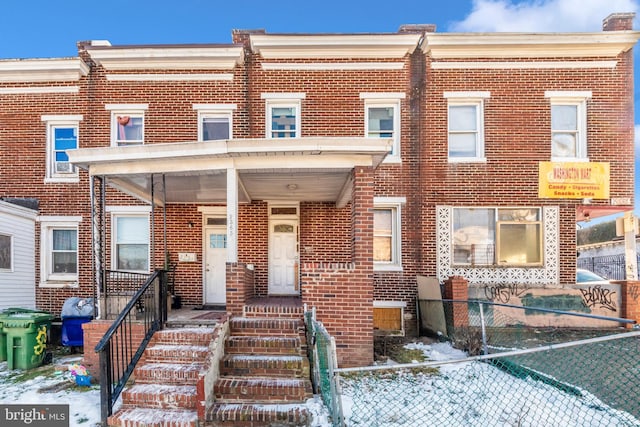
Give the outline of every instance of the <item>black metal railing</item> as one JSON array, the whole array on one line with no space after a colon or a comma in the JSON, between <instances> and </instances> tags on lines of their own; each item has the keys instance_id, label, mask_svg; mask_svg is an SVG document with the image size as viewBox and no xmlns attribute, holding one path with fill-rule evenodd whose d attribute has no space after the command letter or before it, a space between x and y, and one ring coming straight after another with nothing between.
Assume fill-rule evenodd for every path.
<instances>
[{"instance_id":1,"label":"black metal railing","mask_svg":"<svg viewBox=\"0 0 640 427\"><path fill-rule=\"evenodd\" d=\"M626 273L625 254L619 254L617 255L586 257L581 257L577 259L577 264L578 268L586 269L594 272L610 280L626 280ZM637 262L640 263L640 254L637 254Z\"/></svg>"},{"instance_id":2,"label":"black metal railing","mask_svg":"<svg viewBox=\"0 0 640 427\"><path fill-rule=\"evenodd\" d=\"M104 270L103 275L102 291L103 295L121 295L126 294L131 295L140 289L143 284L149 279L150 275L147 273L140 273L112 270Z\"/></svg>"},{"instance_id":3,"label":"black metal railing","mask_svg":"<svg viewBox=\"0 0 640 427\"><path fill-rule=\"evenodd\" d=\"M162 329L167 319L167 271L159 270L154 273L140 286L97 345L94 350L99 354L101 394L101 415L103 427L107 425L107 418L112 414L114 405L155 331ZM107 272L106 276L113 272Z\"/></svg>"}]
</instances>

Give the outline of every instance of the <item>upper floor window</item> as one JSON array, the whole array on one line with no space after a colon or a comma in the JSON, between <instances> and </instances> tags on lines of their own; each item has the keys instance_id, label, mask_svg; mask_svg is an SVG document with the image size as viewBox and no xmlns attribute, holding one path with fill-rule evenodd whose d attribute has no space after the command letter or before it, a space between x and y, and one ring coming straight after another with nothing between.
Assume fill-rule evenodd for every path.
<instances>
[{"instance_id":1,"label":"upper floor window","mask_svg":"<svg viewBox=\"0 0 640 427\"><path fill-rule=\"evenodd\" d=\"M40 264L41 286L78 286L78 267L79 263L78 246L78 227L82 217L40 217L41 229L41 259Z\"/></svg>"},{"instance_id":2,"label":"upper floor window","mask_svg":"<svg viewBox=\"0 0 640 427\"><path fill-rule=\"evenodd\" d=\"M149 272L149 217L148 213L138 213L132 211L113 212L112 217L112 269L119 270L145 272Z\"/></svg>"},{"instance_id":3,"label":"upper floor window","mask_svg":"<svg viewBox=\"0 0 640 427\"><path fill-rule=\"evenodd\" d=\"M458 265L472 265L485 266L490 265L513 266L541 265L543 260L543 248L541 212L539 208L476 208L466 207L453 209L453 264Z\"/></svg>"},{"instance_id":4,"label":"upper floor window","mask_svg":"<svg viewBox=\"0 0 640 427\"><path fill-rule=\"evenodd\" d=\"M402 270L401 251L401 206L405 202L405 198L398 198L376 197L374 200L374 220L373 253L374 269L379 270Z\"/></svg>"},{"instance_id":5,"label":"upper floor window","mask_svg":"<svg viewBox=\"0 0 640 427\"><path fill-rule=\"evenodd\" d=\"M235 104L194 104L193 108L198 111L198 141L224 140L232 139L232 123L233 111L237 108Z\"/></svg>"},{"instance_id":6,"label":"upper floor window","mask_svg":"<svg viewBox=\"0 0 640 427\"><path fill-rule=\"evenodd\" d=\"M563 92L547 91L544 96L550 99L551 125L551 156L553 161L564 161L587 160L586 115L586 100L591 97L591 92Z\"/></svg>"},{"instance_id":7,"label":"upper floor window","mask_svg":"<svg viewBox=\"0 0 640 427\"><path fill-rule=\"evenodd\" d=\"M485 160L484 145L484 100L490 96L490 92L445 92L444 96L448 99L448 157L450 162L476 162Z\"/></svg>"},{"instance_id":8,"label":"upper floor window","mask_svg":"<svg viewBox=\"0 0 640 427\"><path fill-rule=\"evenodd\" d=\"M78 141L78 136L79 122L83 119L82 115L45 115L40 118L46 123L47 129L47 154L46 175L45 182L78 182L78 170L70 163L66 150L71 150L79 148Z\"/></svg>"},{"instance_id":9,"label":"upper floor window","mask_svg":"<svg viewBox=\"0 0 640 427\"><path fill-rule=\"evenodd\" d=\"M111 111L111 146L119 146L142 145L144 142L144 118L145 112L148 108L148 104L107 104L106 109Z\"/></svg>"},{"instance_id":10,"label":"upper floor window","mask_svg":"<svg viewBox=\"0 0 640 427\"><path fill-rule=\"evenodd\" d=\"M301 100L305 98L305 93L263 93L262 98L266 100L266 138L297 138L301 137Z\"/></svg>"},{"instance_id":11,"label":"upper floor window","mask_svg":"<svg viewBox=\"0 0 640 427\"><path fill-rule=\"evenodd\" d=\"M392 141L391 153L385 158L385 162L400 162L400 100L405 98L405 93L361 93L360 98L365 100L365 136L371 138L390 138Z\"/></svg>"},{"instance_id":12,"label":"upper floor window","mask_svg":"<svg viewBox=\"0 0 640 427\"><path fill-rule=\"evenodd\" d=\"M12 256L13 258L13 239L11 235L4 234L0 234L0 270L11 271L13 267Z\"/></svg>"}]
</instances>

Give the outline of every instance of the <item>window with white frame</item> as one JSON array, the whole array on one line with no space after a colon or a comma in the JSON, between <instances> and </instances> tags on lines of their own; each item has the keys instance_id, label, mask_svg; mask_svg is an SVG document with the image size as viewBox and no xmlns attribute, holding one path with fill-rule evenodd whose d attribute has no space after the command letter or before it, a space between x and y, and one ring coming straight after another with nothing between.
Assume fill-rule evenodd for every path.
<instances>
[{"instance_id":1,"label":"window with white frame","mask_svg":"<svg viewBox=\"0 0 640 427\"><path fill-rule=\"evenodd\" d=\"M11 235L5 234L0 234L0 270L11 271L13 267L13 239Z\"/></svg>"},{"instance_id":2,"label":"window with white frame","mask_svg":"<svg viewBox=\"0 0 640 427\"><path fill-rule=\"evenodd\" d=\"M123 146L140 145L144 144L144 126L145 112L149 105L146 104L107 104L106 109L111 111L111 146Z\"/></svg>"},{"instance_id":3,"label":"window with white frame","mask_svg":"<svg viewBox=\"0 0 640 427\"><path fill-rule=\"evenodd\" d=\"M405 98L405 93L361 93L360 98L365 100L365 136L371 138L388 138L392 139L392 151L385 159L386 162L400 162L400 100Z\"/></svg>"},{"instance_id":4,"label":"window with white frame","mask_svg":"<svg viewBox=\"0 0 640 427\"><path fill-rule=\"evenodd\" d=\"M448 157L450 162L485 161L484 146L484 100L490 96L490 92L445 92L444 96L448 99Z\"/></svg>"},{"instance_id":5,"label":"window with white frame","mask_svg":"<svg viewBox=\"0 0 640 427\"><path fill-rule=\"evenodd\" d=\"M401 249L401 206L405 202L405 198L398 198L376 197L374 201L373 259L374 263L374 269L379 270L402 270Z\"/></svg>"},{"instance_id":6,"label":"window with white frame","mask_svg":"<svg viewBox=\"0 0 640 427\"><path fill-rule=\"evenodd\" d=\"M236 104L194 104L193 108L198 111L198 141L224 140L232 139L232 122L233 112L236 108Z\"/></svg>"},{"instance_id":7,"label":"window with white frame","mask_svg":"<svg viewBox=\"0 0 640 427\"><path fill-rule=\"evenodd\" d=\"M41 229L41 263L40 267L41 281L41 286L77 286L79 257L78 250L78 227L82 217L40 217Z\"/></svg>"},{"instance_id":8,"label":"window with white frame","mask_svg":"<svg viewBox=\"0 0 640 427\"><path fill-rule=\"evenodd\" d=\"M79 148L78 141L79 122L83 119L83 115L42 115L41 120L46 123L47 154L46 175L46 182L78 182L78 171L70 162L66 150L71 150Z\"/></svg>"},{"instance_id":9,"label":"window with white frame","mask_svg":"<svg viewBox=\"0 0 640 427\"><path fill-rule=\"evenodd\" d=\"M564 161L587 160L586 118L587 116L586 109L586 100L591 97L591 92L565 92L547 91L544 95L550 99L551 131L551 156L554 161Z\"/></svg>"},{"instance_id":10,"label":"window with white frame","mask_svg":"<svg viewBox=\"0 0 640 427\"><path fill-rule=\"evenodd\" d=\"M540 208L523 207L509 208L486 208L462 207L453 209L452 233L453 265L489 266L493 265L508 266L537 266L543 264L543 232Z\"/></svg>"},{"instance_id":11,"label":"window with white frame","mask_svg":"<svg viewBox=\"0 0 640 427\"><path fill-rule=\"evenodd\" d=\"M112 268L116 270L147 272L149 271L149 215L146 213L137 213L123 212L123 213L112 213Z\"/></svg>"},{"instance_id":12,"label":"window with white frame","mask_svg":"<svg viewBox=\"0 0 640 427\"><path fill-rule=\"evenodd\" d=\"M296 138L301 137L301 100L305 98L305 94L301 93L279 94L281 93L263 93L261 98L265 99L266 119L266 138Z\"/></svg>"}]
</instances>

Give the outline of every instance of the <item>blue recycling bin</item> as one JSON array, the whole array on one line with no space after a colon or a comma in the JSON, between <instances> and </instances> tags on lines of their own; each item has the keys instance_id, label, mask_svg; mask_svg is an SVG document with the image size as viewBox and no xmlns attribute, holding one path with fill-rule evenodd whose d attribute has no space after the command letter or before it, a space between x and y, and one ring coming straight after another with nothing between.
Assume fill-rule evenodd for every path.
<instances>
[{"instance_id":1,"label":"blue recycling bin","mask_svg":"<svg viewBox=\"0 0 640 427\"><path fill-rule=\"evenodd\" d=\"M82 347L84 344L82 324L90 322L93 318L94 306L93 298L86 298L72 297L67 299L63 305L61 316L62 321L61 336L61 342L63 346L74 347Z\"/></svg>"},{"instance_id":2,"label":"blue recycling bin","mask_svg":"<svg viewBox=\"0 0 640 427\"><path fill-rule=\"evenodd\" d=\"M83 346L83 333L82 324L90 322L94 317L90 316L88 317L66 317L62 319L61 341L63 346L75 347L79 347Z\"/></svg>"}]
</instances>

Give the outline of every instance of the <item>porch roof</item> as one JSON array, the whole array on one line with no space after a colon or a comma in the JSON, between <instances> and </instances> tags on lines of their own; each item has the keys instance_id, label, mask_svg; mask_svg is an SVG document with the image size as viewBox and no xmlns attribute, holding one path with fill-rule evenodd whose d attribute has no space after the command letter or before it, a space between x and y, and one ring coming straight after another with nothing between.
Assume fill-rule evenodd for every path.
<instances>
[{"instance_id":1,"label":"porch roof","mask_svg":"<svg viewBox=\"0 0 640 427\"><path fill-rule=\"evenodd\" d=\"M257 200L306 201L334 202L339 206L343 206L350 200L352 186L350 170L358 166L369 166L376 168L390 151L392 146L392 139L353 137L312 137L284 139L241 139L152 144L122 147L88 148L68 151L70 162L88 171L90 175L106 177L109 185L146 202L151 202L151 183L152 175L156 176L154 197L156 204L171 203L227 203L226 175L228 170L237 170L239 183L238 202ZM166 196L160 196L162 190L160 178L163 174L166 187Z\"/></svg>"}]
</instances>

